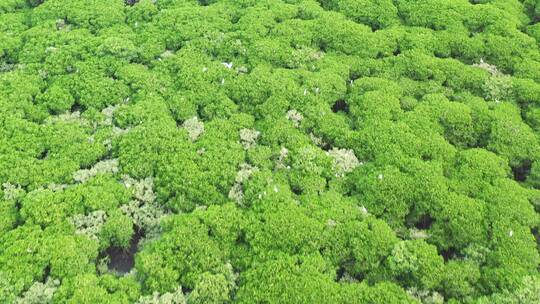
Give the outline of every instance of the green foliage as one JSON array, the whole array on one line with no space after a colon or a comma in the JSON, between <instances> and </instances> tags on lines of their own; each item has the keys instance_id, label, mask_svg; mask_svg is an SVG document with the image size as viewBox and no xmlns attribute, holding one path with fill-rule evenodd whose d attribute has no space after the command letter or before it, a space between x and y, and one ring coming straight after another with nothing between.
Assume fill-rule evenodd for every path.
<instances>
[{"instance_id":1,"label":"green foliage","mask_svg":"<svg viewBox=\"0 0 540 304\"><path fill-rule=\"evenodd\" d=\"M77 1L71 2L67 6L61 1L52 0L54 1L47 1L42 5L38 6L33 12L33 20L34 24L38 24L50 20L64 19L68 22L76 26L90 29L94 31L99 30L118 23L123 22L124 16L123 1L119 0L111 1L93 0L91 4L93 8L91 11L84 8L88 4L83 1Z\"/></svg>"},{"instance_id":2,"label":"green foliage","mask_svg":"<svg viewBox=\"0 0 540 304\"><path fill-rule=\"evenodd\" d=\"M388 260L388 266L393 275L398 277L403 285L408 286L413 286L421 288L430 289L434 287L439 286L444 265L442 257L438 255L436 248L422 240L412 240L408 241L401 241L394 246L392 253Z\"/></svg>"},{"instance_id":3,"label":"green foliage","mask_svg":"<svg viewBox=\"0 0 540 304\"><path fill-rule=\"evenodd\" d=\"M108 275L98 277L94 274L83 274L66 280L57 290L52 301L60 303L134 303L139 298L140 294L139 287L134 279L131 277L116 278Z\"/></svg>"},{"instance_id":4,"label":"green foliage","mask_svg":"<svg viewBox=\"0 0 540 304\"><path fill-rule=\"evenodd\" d=\"M232 271L232 267L229 263L227 266L229 269L228 273L220 274L211 274L207 272L203 273L199 282L196 287L189 296L188 301L190 303L229 303L231 299L231 292L236 286L235 279L236 281L236 276Z\"/></svg>"},{"instance_id":5,"label":"green foliage","mask_svg":"<svg viewBox=\"0 0 540 304\"><path fill-rule=\"evenodd\" d=\"M100 233L100 239L104 240L106 244L123 248L129 247L132 236L134 232L133 227L133 222L131 218L125 215L118 212L110 215L107 220L101 228Z\"/></svg>"},{"instance_id":6,"label":"green foliage","mask_svg":"<svg viewBox=\"0 0 540 304\"><path fill-rule=\"evenodd\" d=\"M539 296L540 286L538 279L538 276L525 276L517 289L513 290L505 289L503 292L495 294L490 297L485 297L480 299L479 303L506 303L510 304L515 303L532 303L536 302L540 300Z\"/></svg>"},{"instance_id":7,"label":"green foliage","mask_svg":"<svg viewBox=\"0 0 540 304\"><path fill-rule=\"evenodd\" d=\"M137 269L143 276L144 284L148 290L153 290L161 292L173 291L176 286L181 285L192 289L201 280L200 276L207 271L219 273L223 266L223 252L219 250L217 243L209 237L208 228L195 218L188 216L176 216L166 222L162 236L157 240L148 244L145 251L138 255L136 262Z\"/></svg>"},{"instance_id":8,"label":"green foliage","mask_svg":"<svg viewBox=\"0 0 540 304\"><path fill-rule=\"evenodd\" d=\"M536 303L538 294L540 183L540 7L537 0L261 0L157 0L4 0L0 2L0 252L0 303L505 303ZM123 275L115 263L129 265L136 264Z\"/></svg>"},{"instance_id":9,"label":"green foliage","mask_svg":"<svg viewBox=\"0 0 540 304\"><path fill-rule=\"evenodd\" d=\"M340 0L321 1L323 5L342 13L346 16L359 23L367 24L368 25L375 29L383 28L394 24L398 22L398 11L391 1L376 1L366 0L360 1Z\"/></svg>"},{"instance_id":10,"label":"green foliage","mask_svg":"<svg viewBox=\"0 0 540 304\"><path fill-rule=\"evenodd\" d=\"M482 244L487 237L487 233L486 224L484 219L486 206L484 202L476 200L463 196L452 193L447 199L447 203L441 206L441 210L435 217L435 222L431 228L432 241L438 244L438 247L445 249L450 248L461 249L472 243L477 244Z\"/></svg>"},{"instance_id":11,"label":"green foliage","mask_svg":"<svg viewBox=\"0 0 540 304\"><path fill-rule=\"evenodd\" d=\"M236 296L239 303L248 303L252 301L270 301L273 303L339 303L339 294L338 285L333 280L334 274L328 268L320 257L316 256L306 256L302 257L294 256L278 256L276 259L257 265L241 276L240 280L245 282L239 289Z\"/></svg>"},{"instance_id":12,"label":"green foliage","mask_svg":"<svg viewBox=\"0 0 540 304\"><path fill-rule=\"evenodd\" d=\"M456 299L459 301L466 302L474 299L477 295L477 291L475 287L481 277L479 265L471 261L465 260L461 261L457 260L455 261L451 261L446 264L443 275L442 284L444 292L448 297Z\"/></svg>"}]
</instances>

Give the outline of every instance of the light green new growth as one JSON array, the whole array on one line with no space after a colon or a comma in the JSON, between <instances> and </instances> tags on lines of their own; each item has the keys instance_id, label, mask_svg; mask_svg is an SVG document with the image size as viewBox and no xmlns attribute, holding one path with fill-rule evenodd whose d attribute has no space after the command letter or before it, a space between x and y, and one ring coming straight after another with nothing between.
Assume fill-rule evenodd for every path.
<instances>
[{"instance_id":1,"label":"light green new growth","mask_svg":"<svg viewBox=\"0 0 540 304\"><path fill-rule=\"evenodd\" d=\"M126 204L120 206L121 211L132 219L134 224L145 232L147 238L150 239L159 236L161 219L165 216L165 212L161 206L156 201L156 197L153 190L154 185L152 178L146 178L142 180L136 180L126 175L122 177L124 186L130 190L134 198Z\"/></svg>"},{"instance_id":2,"label":"light green new growth","mask_svg":"<svg viewBox=\"0 0 540 304\"><path fill-rule=\"evenodd\" d=\"M16 299L15 304L49 304L53 303L53 297L55 292L60 284L59 280L48 278L45 283L39 282L35 282L20 298Z\"/></svg>"},{"instance_id":3,"label":"light green new growth","mask_svg":"<svg viewBox=\"0 0 540 304\"><path fill-rule=\"evenodd\" d=\"M179 287L173 292L168 292L161 294L155 291L152 295L144 296L140 297L136 303L137 304L185 304L187 303L181 287Z\"/></svg>"},{"instance_id":4,"label":"light green new growth","mask_svg":"<svg viewBox=\"0 0 540 304\"><path fill-rule=\"evenodd\" d=\"M251 148L255 146L260 133L259 131L251 129L241 129L240 132L240 139L243 146L246 150Z\"/></svg>"},{"instance_id":5,"label":"light green new growth","mask_svg":"<svg viewBox=\"0 0 540 304\"><path fill-rule=\"evenodd\" d=\"M485 97L489 100L499 102L511 97L512 91L512 81L510 76L506 75L499 71L495 65L492 65L486 62L482 59L480 59L480 63L472 65L482 69L490 73L490 77L486 81L484 85Z\"/></svg>"},{"instance_id":6,"label":"light green new growth","mask_svg":"<svg viewBox=\"0 0 540 304\"><path fill-rule=\"evenodd\" d=\"M188 132L190 140L193 141L197 140L197 139L204 131L204 124L196 117L194 117L184 121L183 126Z\"/></svg>"},{"instance_id":7,"label":"light green new growth","mask_svg":"<svg viewBox=\"0 0 540 304\"><path fill-rule=\"evenodd\" d=\"M302 120L303 120L303 116L301 113L294 109L287 111L287 119L291 120L293 123L295 127L299 127Z\"/></svg>"},{"instance_id":8,"label":"light green new growth","mask_svg":"<svg viewBox=\"0 0 540 304\"><path fill-rule=\"evenodd\" d=\"M343 176L347 173L352 172L356 167L360 165L360 163L351 149L342 149L334 148L327 153L333 158L333 169L335 172L336 176Z\"/></svg>"},{"instance_id":9,"label":"light green new growth","mask_svg":"<svg viewBox=\"0 0 540 304\"><path fill-rule=\"evenodd\" d=\"M99 174L111 173L113 174L119 172L118 163L118 159L110 159L108 160L104 160L97 163L90 169L83 169L79 170L74 173L73 177L76 182L84 183L91 178Z\"/></svg>"},{"instance_id":10,"label":"light green new growth","mask_svg":"<svg viewBox=\"0 0 540 304\"><path fill-rule=\"evenodd\" d=\"M16 200L20 198L24 195L24 190L18 185L14 185L8 182L6 182L2 184L3 192L4 192L3 197L5 200Z\"/></svg>"},{"instance_id":11,"label":"light green new growth","mask_svg":"<svg viewBox=\"0 0 540 304\"><path fill-rule=\"evenodd\" d=\"M243 191L243 183L248 180L250 176L254 173L258 171L258 168L252 166L246 163L240 164L240 169L237 174L235 178L235 183L229 192L228 197L239 204L241 204L244 196Z\"/></svg>"},{"instance_id":12,"label":"light green new growth","mask_svg":"<svg viewBox=\"0 0 540 304\"><path fill-rule=\"evenodd\" d=\"M407 290L407 293L417 299L423 304L443 304L444 302L444 297L440 294L437 292L432 292L425 290L418 290L418 289L414 287Z\"/></svg>"},{"instance_id":13,"label":"light green new growth","mask_svg":"<svg viewBox=\"0 0 540 304\"><path fill-rule=\"evenodd\" d=\"M83 234L95 240L98 240L98 236L101 231L101 229L107 220L107 216L105 212L101 210L96 210L87 215L82 214L78 214L72 217L71 220L76 229L76 234Z\"/></svg>"}]
</instances>

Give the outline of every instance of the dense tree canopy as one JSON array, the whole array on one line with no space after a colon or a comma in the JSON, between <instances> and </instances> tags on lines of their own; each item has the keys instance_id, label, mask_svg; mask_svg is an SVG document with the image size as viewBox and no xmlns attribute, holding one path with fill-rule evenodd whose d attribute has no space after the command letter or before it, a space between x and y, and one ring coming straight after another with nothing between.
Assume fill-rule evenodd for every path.
<instances>
[{"instance_id":1,"label":"dense tree canopy","mask_svg":"<svg viewBox=\"0 0 540 304\"><path fill-rule=\"evenodd\" d=\"M424 303L540 303L540 1L525 0L1 0L0 7L0 303Z\"/></svg>"}]
</instances>

